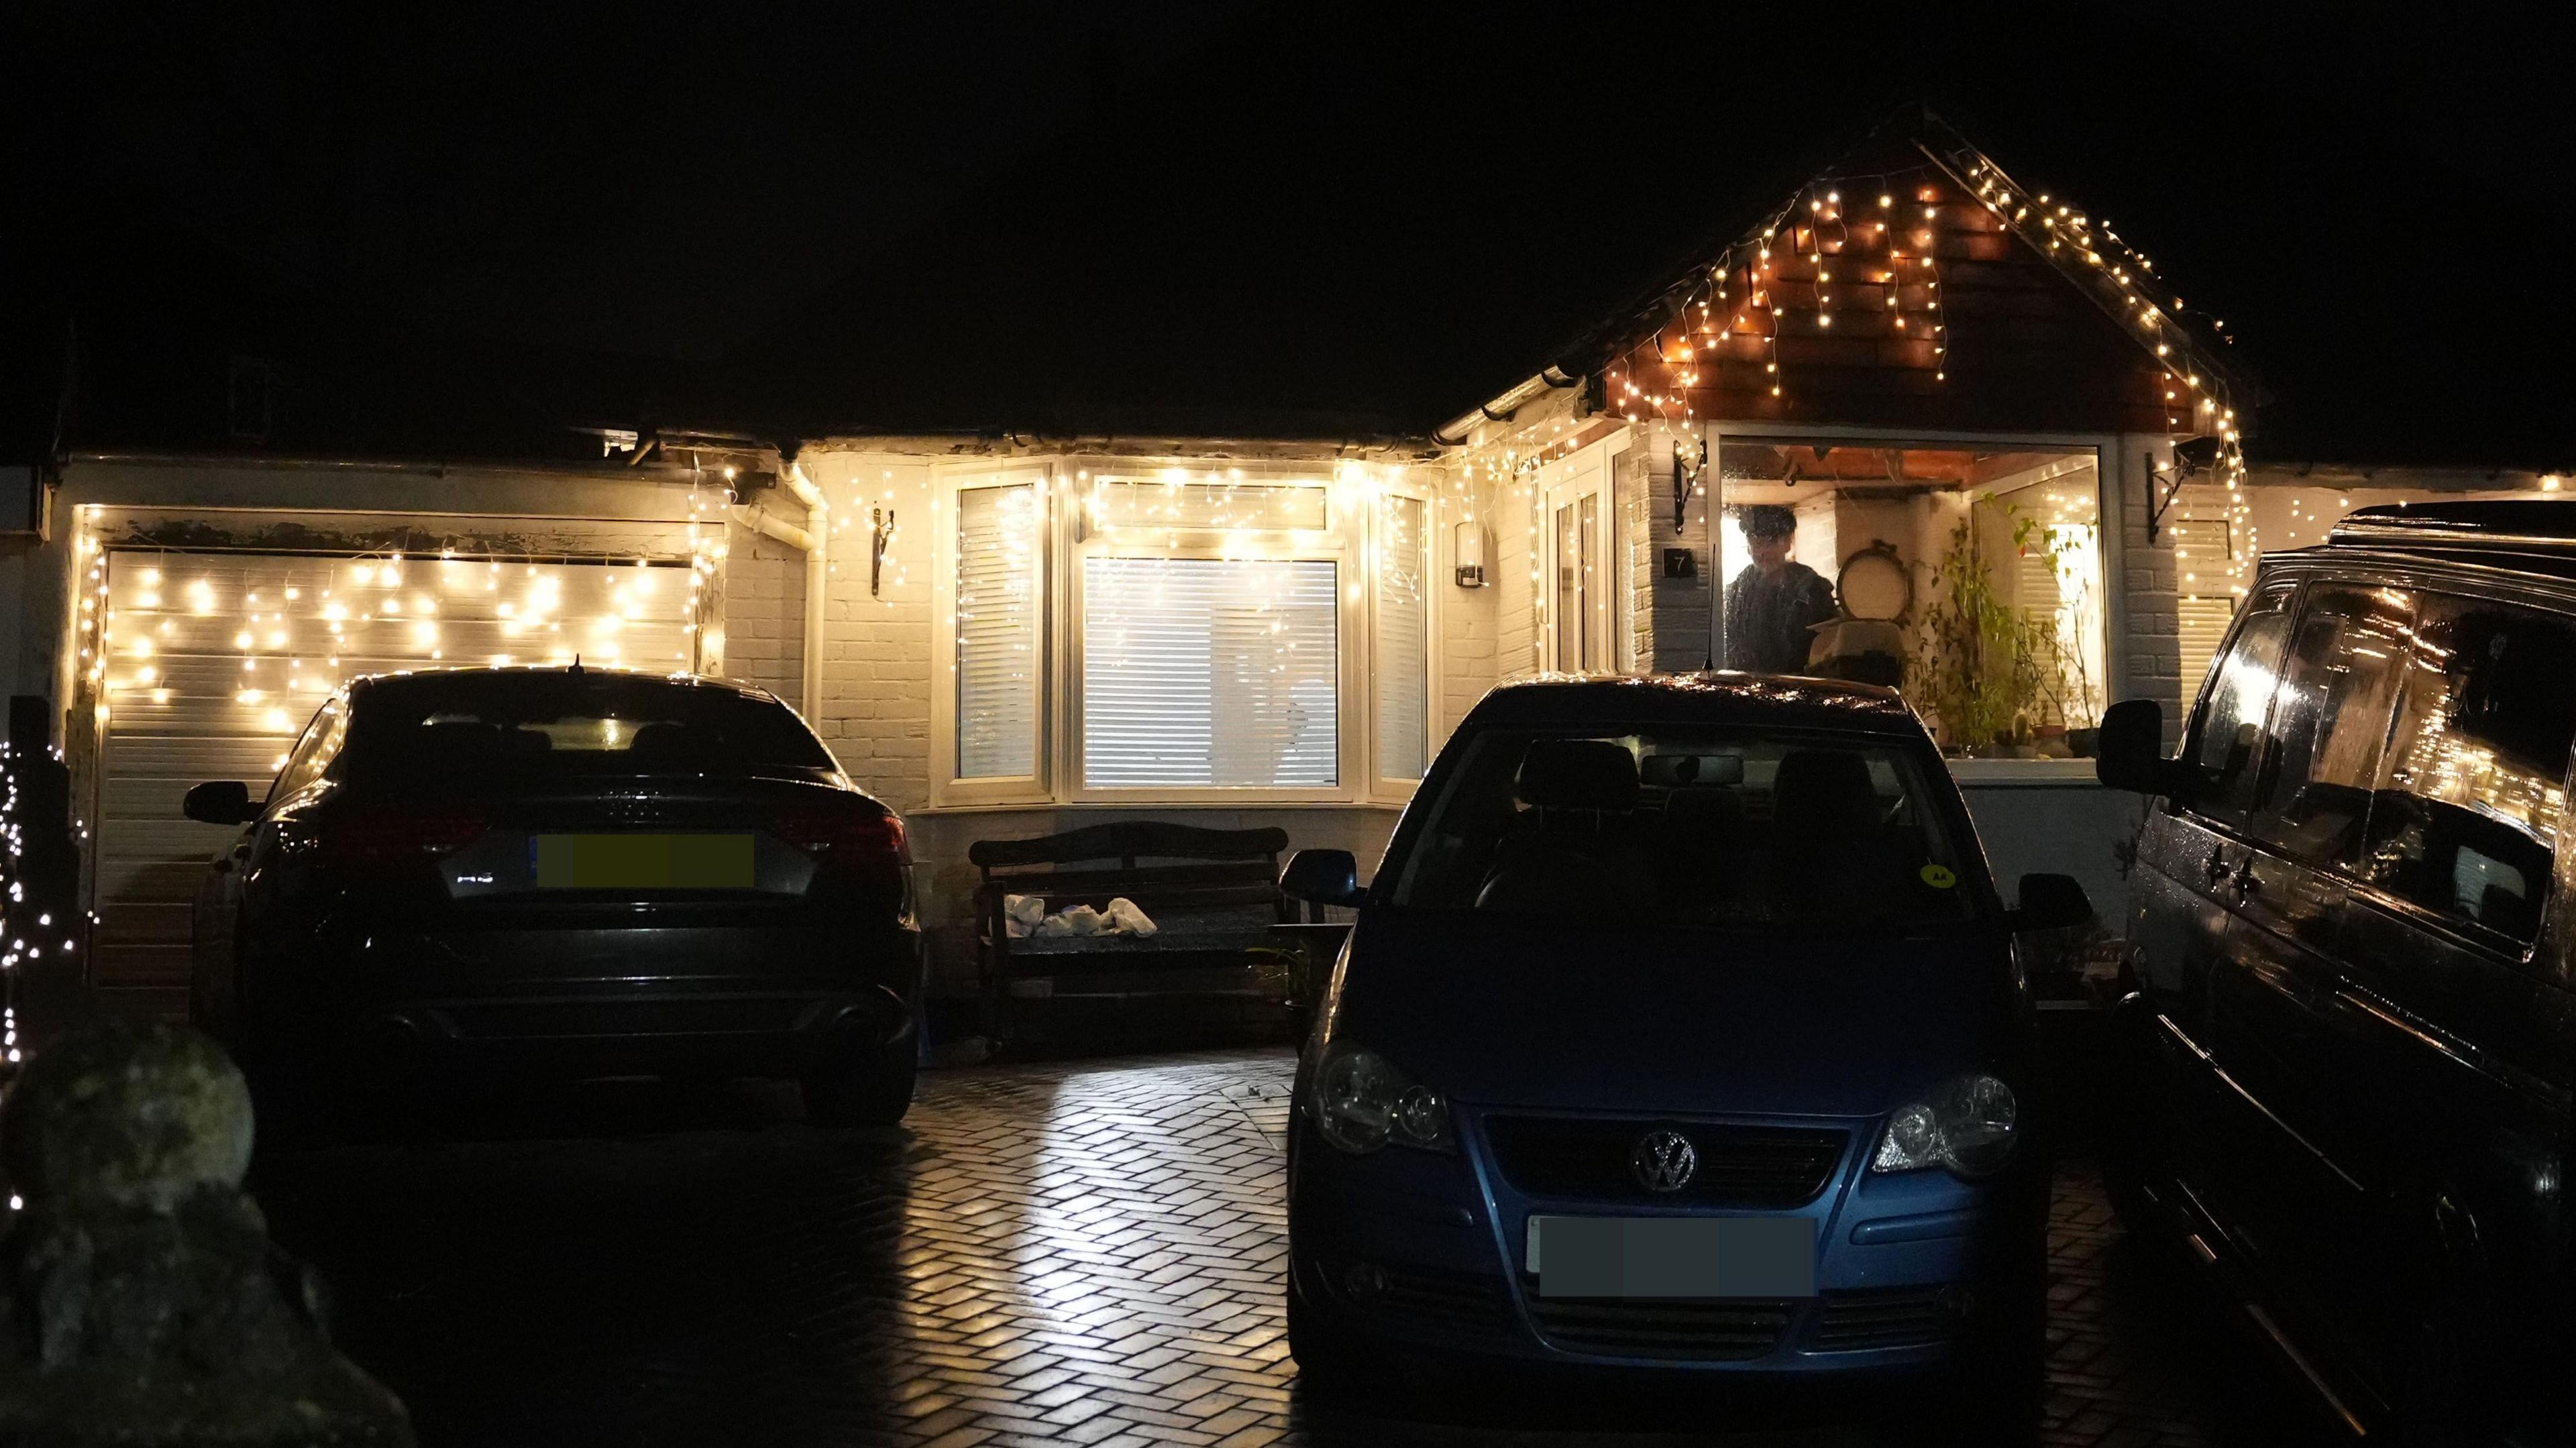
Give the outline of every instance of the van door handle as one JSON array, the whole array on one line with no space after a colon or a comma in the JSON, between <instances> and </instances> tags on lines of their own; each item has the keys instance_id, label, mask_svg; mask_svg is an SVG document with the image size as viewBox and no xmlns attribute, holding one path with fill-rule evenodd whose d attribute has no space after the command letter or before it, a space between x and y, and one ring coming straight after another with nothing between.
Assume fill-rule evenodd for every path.
<instances>
[{"instance_id":1,"label":"van door handle","mask_svg":"<svg viewBox=\"0 0 2576 1448\"><path fill-rule=\"evenodd\" d=\"M2232 882L2239 896L2244 897L2257 893L2260 883L2251 868L2252 857L2250 852L2234 873Z\"/></svg>"},{"instance_id":2,"label":"van door handle","mask_svg":"<svg viewBox=\"0 0 2576 1448\"><path fill-rule=\"evenodd\" d=\"M2204 864L2204 875L2210 887L2215 889L2227 873L2227 868L2223 855L2223 848L2214 847Z\"/></svg>"}]
</instances>

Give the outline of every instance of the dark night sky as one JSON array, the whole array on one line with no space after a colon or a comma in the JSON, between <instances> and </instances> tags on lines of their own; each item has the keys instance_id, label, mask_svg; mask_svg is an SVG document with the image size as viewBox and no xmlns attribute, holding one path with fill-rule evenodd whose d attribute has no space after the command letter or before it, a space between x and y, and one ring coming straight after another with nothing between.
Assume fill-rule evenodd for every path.
<instances>
[{"instance_id":1,"label":"dark night sky","mask_svg":"<svg viewBox=\"0 0 2576 1448\"><path fill-rule=\"evenodd\" d=\"M2107 215L2194 302L2225 314L2276 402L2258 419L2257 455L2286 459L2576 465L2576 281L2569 280L2571 127L2536 40L2456 11L2420 12L2409 28L2321 30L2235 6L2101 28L2074 6L2000 11L1967 25L1937 6L1502 10L1282 3L845 6L441 7L398 20L366 7L166 7L43 0L27 13L38 73L36 252L95 297L120 294L138 261L100 236L167 224L312 290L337 327L460 339L539 394L570 398L569 376L648 377L660 413L794 428L918 422L1025 426L1103 418L1363 417L1419 429L1475 403L1786 192L1844 137L1906 100L1929 100L2020 179Z\"/></svg>"}]
</instances>

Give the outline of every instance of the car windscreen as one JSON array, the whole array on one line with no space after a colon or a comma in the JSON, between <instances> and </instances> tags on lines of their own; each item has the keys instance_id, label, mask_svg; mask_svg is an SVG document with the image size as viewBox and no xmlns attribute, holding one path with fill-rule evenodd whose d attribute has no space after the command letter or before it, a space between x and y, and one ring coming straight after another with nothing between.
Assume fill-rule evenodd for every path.
<instances>
[{"instance_id":1,"label":"car windscreen","mask_svg":"<svg viewBox=\"0 0 2576 1448\"><path fill-rule=\"evenodd\" d=\"M1905 928L1966 920L1978 909L1967 865L1925 786L1922 752L1895 740L1674 727L1591 732L1487 728L1467 740L1395 870L1388 899L1394 905L1550 917L1566 923L1812 930Z\"/></svg>"},{"instance_id":2,"label":"car windscreen","mask_svg":"<svg viewBox=\"0 0 2576 1448\"><path fill-rule=\"evenodd\" d=\"M480 775L631 774L751 775L835 770L829 754L788 708L772 699L681 681L612 673L544 674L419 675L379 681L357 693L348 740L334 772L347 777L472 778Z\"/></svg>"}]
</instances>

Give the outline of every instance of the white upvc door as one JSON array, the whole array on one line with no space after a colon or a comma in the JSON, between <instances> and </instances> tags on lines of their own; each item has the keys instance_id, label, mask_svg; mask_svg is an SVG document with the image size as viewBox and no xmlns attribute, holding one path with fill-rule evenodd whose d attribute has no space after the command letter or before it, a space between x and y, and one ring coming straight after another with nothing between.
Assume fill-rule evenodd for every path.
<instances>
[{"instance_id":1,"label":"white upvc door","mask_svg":"<svg viewBox=\"0 0 2576 1448\"><path fill-rule=\"evenodd\" d=\"M1538 492L1543 551L1539 606L1544 667L1561 672L1609 672L1620 668L1615 609L1621 549L1610 480L1614 448L1624 445L1624 436L1589 446L1540 471Z\"/></svg>"}]
</instances>

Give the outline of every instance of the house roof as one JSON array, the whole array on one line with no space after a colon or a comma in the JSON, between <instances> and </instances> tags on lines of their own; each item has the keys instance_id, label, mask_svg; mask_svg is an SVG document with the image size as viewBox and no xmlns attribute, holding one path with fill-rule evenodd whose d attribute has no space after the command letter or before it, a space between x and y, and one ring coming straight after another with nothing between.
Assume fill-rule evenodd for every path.
<instances>
[{"instance_id":1,"label":"house roof","mask_svg":"<svg viewBox=\"0 0 2576 1448\"><path fill-rule=\"evenodd\" d=\"M1658 284L1557 350L1539 376L1554 381L1601 371L1613 412L1920 427L2234 434L2262 391L2233 357L2223 319L2187 305L2144 256L2070 200L2023 186L1947 121L1923 106L1907 106L1842 147L1761 212L1746 215ZM1442 429L1450 437L1528 397L1527 383Z\"/></svg>"}]
</instances>

